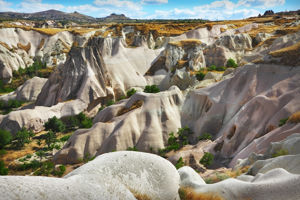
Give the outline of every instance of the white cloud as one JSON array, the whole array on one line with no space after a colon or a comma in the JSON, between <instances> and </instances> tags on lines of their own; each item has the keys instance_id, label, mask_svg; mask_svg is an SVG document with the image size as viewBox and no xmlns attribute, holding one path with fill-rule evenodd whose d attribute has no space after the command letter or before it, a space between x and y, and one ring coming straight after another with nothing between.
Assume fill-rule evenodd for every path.
<instances>
[{"instance_id":1,"label":"white cloud","mask_svg":"<svg viewBox=\"0 0 300 200\"><path fill-rule=\"evenodd\" d=\"M285 4L285 0L239 0L237 4L237 5L241 6L252 7L269 8L282 5Z\"/></svg>"},{"instance_id":2,"label":"white cloud","mask_svg":"<svg viewBox=\"0 0 300 200\"><path fill-rule=\"evenodd\" d=\"M173 18L183 19L186 18L196 18L214 20L234 19L247 18L252 16L256 16L260 13L259 11L255 9L251 9L244 7L237 3L227 0L220 0L212 2L212 3L194 7L190 9L183 9L175 8L167 11L157 10L155 12L152 16L149 16L149 18L166 18L164 19ZM250 1L252 0L247 0Z\"/></svg>"},{"instance_id":3,"label":"white cloud","mask_svg":"<svg viewBox=\"0 0 300 200\"><path fill-rule=\"evenodd\" d=\"M131 1L123 0L95 0L94 3L97 6L108 6L119 7L119 8L121 7L126 9L135 10L137 11L142 9L142 5L141 7L140 3L136 3Z\"/></svg>"},{"instance_id":4,"label":"white cloud","mask_svg":"<svg viewBox=\"0 0 300 200\"><path fill-rule=\"evenodd\" d=\"M25 0L18 4L17 7L17 11L20 12L27 12L25 13L38 12L53 9L59 10L63 10L65 7L61 4L52 4L42 3L42 0Z\"/></svg>"},{"instance_id":5,"label":"white cloud","mask_svg":"<svg viewBox=\"0 0 300 200\"><path fill-rule=\"evenodd\" d=\"M164 4L168 3L168 0L142 0L142 3L149 4Z\"/></svg>"},{"instance_id":6,"label":"white cloud","mask_svg":"<svg viewBox=\"0 0 300 200\"><path fill-rule=\"evenodd\" d=\"M3 12L8 11L13 11L13 9L9 6L13 5L9 2L3 1L5 0L0 0L0 11L5 11Z\"/></svg>"}]
</instances>

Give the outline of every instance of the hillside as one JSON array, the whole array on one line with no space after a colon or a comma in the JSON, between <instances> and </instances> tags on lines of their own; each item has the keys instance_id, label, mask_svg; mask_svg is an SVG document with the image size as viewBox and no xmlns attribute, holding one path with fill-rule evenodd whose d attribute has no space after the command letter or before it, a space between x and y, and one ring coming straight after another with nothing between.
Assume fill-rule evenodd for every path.
<instances>
[{"instance_id":1,"label":"hillside","mask_svg":"<svg viewBox=\"0 0 300 200\"><path fill-rule=\"evenodd\" d=\"M71 14L51 10L33 14L33 18L42 18L56 20L60 17L68 17L87 22L98 20L103 22L62 27L35 28L27 21L2 22L0 30L0 128L0 176L0 187L1 199L130 199L193 200L200 199L233 200L249 199L296 200L300 198L300 58L300 18L297 12L282 12L280 16L268 11L266 15L240 20L210 21L196 20L125 22L128 18L124 15L112 14L106 18L95 19L76 13ZM20 14L6 13L8 17L25 17ZM126 20L121 23L111 22Z\"/></svg>"}]
</instances>

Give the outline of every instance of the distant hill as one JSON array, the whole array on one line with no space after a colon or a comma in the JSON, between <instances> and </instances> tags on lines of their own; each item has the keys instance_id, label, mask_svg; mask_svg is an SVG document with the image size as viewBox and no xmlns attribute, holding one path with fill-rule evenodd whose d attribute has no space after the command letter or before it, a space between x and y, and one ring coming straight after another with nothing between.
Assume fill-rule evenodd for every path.
<instances>
[{"instance_id":1,"label":"distant hill","mask_svg":"<svg viewBox=\"0 0 300 200\"><path fill-rule=\"evenodd\" d=\"M131 19L127 17L123 14L118 14L112 13L112 14L106 17L102 18L97 18L98 20L105 21L114 21L125 20L129 20Z\"/></svg>"},{"instance_id":2,"label":"distant hill","mask_svg":"<svg viewBox=\"0 0 300 200\"><path fill-rule=\"evenodd\" d=\"M70 13L66 13L61 11L55 10L48 10L46 11L39 12L33 13L27 13L7 12L0 12L0 17L1 19L14 20L26 19L27 20L57 20L55 21L63 20L77 22L81 22L85 23L88 22L105 21L126 20L130 19L123 14L118 15L113 13L109 16L102 18L96 18L89 16L76 12Z\"/></svg>"}]
</instances>

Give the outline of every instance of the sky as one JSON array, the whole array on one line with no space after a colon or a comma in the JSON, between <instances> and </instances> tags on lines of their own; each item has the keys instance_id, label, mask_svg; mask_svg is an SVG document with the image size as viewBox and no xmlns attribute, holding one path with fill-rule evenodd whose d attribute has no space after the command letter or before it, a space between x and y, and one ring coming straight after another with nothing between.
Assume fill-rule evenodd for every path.
<instances>
[{"instance_id":1,"label":"sky","mask_svg":"<svg viewBox=\"0 0 300 200\"><path fill-rule=\"evenodd\" d=\"M124 14L130 18L143 19L206 19L213 20L236 19L241 19L263 14L265 10L272 10L276 12L283 11L296 10L300 9L300 0L0 0L0 12L10 11L30 13L53 9L54 9L66 12L72 12L76 11L94 17L104 17L110 15L111 13Z\"/></svg>"}]
</instances>

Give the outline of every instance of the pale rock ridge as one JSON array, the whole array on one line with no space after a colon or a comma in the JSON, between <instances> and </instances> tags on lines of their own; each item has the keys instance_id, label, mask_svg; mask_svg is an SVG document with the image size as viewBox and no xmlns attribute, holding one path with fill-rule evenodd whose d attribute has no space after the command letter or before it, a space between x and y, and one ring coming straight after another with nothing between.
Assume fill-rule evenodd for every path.
<instances>
[{"instance_id":1,"label":"pale rock ridge","mask_svg":"<svg viewBox=\"0 0 300 200\"><path fill-rule=\"evenodd\" d=\"M109 107L98 113L94 120L94 124L92 128L88 129L79 130L75 132L63 148L62 150L55 155L54 160L58 163L76 163L78 160L86 155L92 156L97 155L115 150L124 150L130 147L135 147L142 151L155 151L164 148L170 132L175 132L181 127L180 116L180 107L183 101L183 97L180 91L177 87L173 86L167 91L155 94L137 93L128 100L124 100L118 104Z\"/></svg>"},{"instance_id":2,"label":"pale rock ridge","mask_svg":"<svg viewBox=\"0 0 300 200\"><path fill-rule=\"evenodd\" d=\"M70 51L68 59L64 65L60 65L57 69L49 78L49 79L43 88L37 100L36 105L51 106L63 101L74 99L79 99L83 101L88 104L99 98L107 95L107 90L111 85L111 78L108 73L101 54L100 50L89 43L87 47L83 48L77 48L75 47Z\"/></svg>"},{"instance_id":3,"label":"pale rock ridge","mask_svg":"<svg viewBox=\"0 0 300 200\"><path fill-rule=\"evenodd\" d=\"M40 92L45 83L46 83L47 79L38 77L34 77L34 78L28 80L22 85L17 88L16 91L10 93L5 95L0 96L0 100L7 101L13 99L15 99L19 101L31 102L36 100L38 95Z\"/></svg>"}]
</instances>

